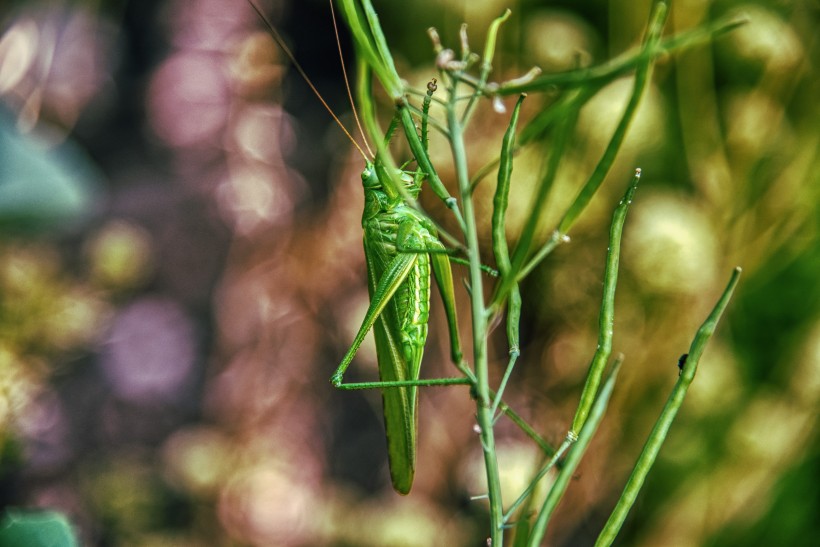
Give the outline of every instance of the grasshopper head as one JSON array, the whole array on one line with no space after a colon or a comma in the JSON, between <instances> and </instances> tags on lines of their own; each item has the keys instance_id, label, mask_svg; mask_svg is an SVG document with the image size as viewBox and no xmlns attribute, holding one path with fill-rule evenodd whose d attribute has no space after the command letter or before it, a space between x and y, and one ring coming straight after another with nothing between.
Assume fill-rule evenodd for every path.
<instances>
[{"instance_id":1,"label":"grasshopper head","mask_svg":"<svg viewBox=\"0 0 820 547\"><path fill-rule=\"evenodd\" d=\"M388 171L382 166L378 166L369 162L361 174L364 190L370 190L381 191L394 198L398 197L392 189L395 188L393 181L398 182L404 187L409 195L414 199L418 197L421 186L419 182L411 174L397 169L395 176L385 184L382 182L389 177Z\"/></svg>"},{"instance_id":2,"label":"grasshopper head","mask_svg":"<svg viewBox=\"0 0 820 547\"><path fill-rule=\"evenodd\" d=\"M365 167L361 175L363 186L366 189L379 189L383 186L380 181L374 164L368 162Z\"/></svg>"}]
</instances>

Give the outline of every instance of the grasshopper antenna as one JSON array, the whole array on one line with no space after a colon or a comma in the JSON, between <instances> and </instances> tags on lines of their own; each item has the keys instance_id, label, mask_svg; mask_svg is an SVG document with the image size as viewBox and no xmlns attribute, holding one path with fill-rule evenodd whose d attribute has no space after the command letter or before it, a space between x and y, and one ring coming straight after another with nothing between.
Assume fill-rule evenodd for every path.
<instances>
[{"instance_id":1,"label":"grasshopper antenna","mask_svg":"<svg viewBox=\"0 0 820 547\"><path fill-rule=\"evenodd\" d=\"M375 155L370 147L361 124L352 94L348 76L345 66L344 57L341 46L338 27L332 0L328 0L332 17L333 24L340 60L342 70L346 89L353 114L355 121L364 143L371 157L375 157Z\"/></svg>"},{"instance_id":2,"label":"grasshopper antenna","mask_svg":"<svg viewBox=\"0 0 820 547\"><path fill-rule=\"evenodd\" d=\"M370 153L369 157L362 148L356 141L322 96L285 42L283 38L266 16L255 3L253 0L247 0L250 5L265 25L279 47L283 50L294 66L324 107L344 133L358 150L365 160L369 162L369 158L374 156L365 138L365 145ZM352 98L343 62L342 67L349 98L352 105ZM354 116L361 132L361 126L354 107ZM339 44L338 31L334 15L334 29L336 30L337 42ZM341 45L339 45L340 56L341 54ZM362 135L364 139L363 131Z\"/></svg>"}]
</instances>

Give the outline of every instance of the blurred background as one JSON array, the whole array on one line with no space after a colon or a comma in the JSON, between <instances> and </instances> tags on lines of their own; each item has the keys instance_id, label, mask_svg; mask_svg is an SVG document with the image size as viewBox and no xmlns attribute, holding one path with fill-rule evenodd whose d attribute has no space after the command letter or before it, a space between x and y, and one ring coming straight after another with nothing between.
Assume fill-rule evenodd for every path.
<instances>
[{"instance_id":1,"label":"blurred background","mask_svg":"<svg viewBox=\"0 0 820 547\"><path fill-rule=\"evenodd\" d=\"M360 229L362 163L243 0L4 1L0 7L0 505L57 509L70 516L84 544L97 546L302 545L484 545L487 507L481 500L481 453L473 428L473 402L464 388L421 390L418 468L413 493L401 498L390 489L379 394L333 391L327 380L355 334L368 303ZM820 536L820 455L816 422L820 397L820 153L819 4L816 0L714 1L677 0L672 6L667 33L679 32L730 14L743 14L749 23L714 43L661 59L616 166L565 244L524 285L522 357L507 392L510 403L555 445L565 436L593 352L610 214L636 166L644 176L625 228L613 350L627 355L612 405L548 531L549 545L592 545L677 377L676 363L738 264L745 270L729 310L701 360L698 376L620 538L621 546L813 545ZM601 62L637 44L648 17L650 1L454 1L376 4L402 76L419 88L434 74L427 27L437 26L446 44L455 45L460 22L467 21L473 50L481 50L487 24L508 6L514 13L502 29L494 78L515 77L535 64L550 72ZM350 122L328 5L325 1L260 1L328 102ZM545 235L594 166L622 111L632 83L627 78L608 85L585 107L541 225ZM502 420L498 432L505 490L520 488L539 460L537 450L514 426ZM515 160L510 234L514 236L543 163L544 146L536 143ZM508 117L484 105L468 136L475 170L497 151ZM437 295L422 376L452 375ZM374 378L375 351L368 341L348 374L350 378ZM432 141L445 181L452 182L444 141ZM496 378L506 363L503 334L492 345ZM529 117L544 103L534 96L525 106ZM353 64L350 42L342 35L348 66Z\"/></svg>"}]
</instances>

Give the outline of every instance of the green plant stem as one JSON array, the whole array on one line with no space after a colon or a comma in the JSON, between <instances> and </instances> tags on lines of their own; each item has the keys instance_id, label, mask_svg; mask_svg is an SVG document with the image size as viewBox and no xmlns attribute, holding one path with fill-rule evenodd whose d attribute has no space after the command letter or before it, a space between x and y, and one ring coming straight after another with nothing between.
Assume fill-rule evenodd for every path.
<instances>
[{"instance_id":1,"label":"green plant stem","mask_svg":"<svg viewBox=\"0 0 820 547\"><path fill-rule=\"evenodd\" d=\"M403 95L403 85L394 65L393 61L377 16L370 0L338 0L338 4L351 32L357 47L358 56L364 58L368 64L376 73L380 82L390 97L395 101L400 99Z\"/></svg>"},{"instance_id":2,"label":"green plant stem","mask_svg":"<svg viewBox=\"0 0 820 547\"><path fill-rule=\"evenodd\" d=\"M513 165L513 150L515 146L515 134L522 104L527 95L521 95L517 101L512 114L508 128L502 141L501 162L499 167L496 191L493 199L492 233L493 249L500 276L503 278L510 275L511 264L506 236L506 218ZM520 352L519 345L519 328L521 305L521 297L519 288L517 283L511 287L508 304L507 323L507 335L509 347L509 361L491 408L494 416ZM472 196L472 185L470 191Z\"/></svg>"},{"instance_id":3,"label":"green plant stem","mask_svg":"<svg viewBox=\"0 0 820 547\"><path fill-rule=\"evenodd\" d=\"M419 166L427 175L431 187L436 194L453 213L462 231L466 231L465 221L462 213L459 208L457 200L451 196L441 180L430 159L418 135L407 98L403 97L397 105L399 115L408 143Z\"/></svg>"},{"instance_id":4,"label":"green plant stem","mask_svg":"<svg viewBox=\"0 0 820 547\"><path fill-rule=\"evenodd\" d=\"M502 305L514 285L524 277L520 271L526 259L540 219L542 218L546 200L555 177L565 148L568 143L578 111L582 103L581 99L571 102L567 109L567 114L562 120L556 132L552 145L544 174L541 179L526 222L512 256L509 275L502 277L501 282L497 284L492 300L491 308Z\"/></svg>"},{"instance_id":5,"label":"green plant stem","mask_svg":"<svg viewBox=\"0 0 820 547\"><path fill-rule=\"evenodd\" d=\"M630 124L635 114L651 74L653 56L645 55L636 70L633 90L624 112L601 158L589 178L565 213L551 239L524 265L520 267L519 279L527 275L560 243L567 240L565 236L596 193L611 168L623 142ZM669 10L664 2L658 2L653 11L643 45L643 51L652 51L658 42ZM526 258L525 253L519 256L517 247L516 258L520 260ZM501 290L498 295L503 298L505 293ZM521 263L514 259L514 265Z\"/></svg>"},{"instance_id":6,"label":"green plant stem","mask_svg":"<svg viewBox=\"0 0 820 547\"><path fill-rule=\"evenodd\" d=\"M491 525L490 538L493 546L503 546L501 486L496 453L493 427L494 419L491 406L489 382L487 350L487 315L484 302L482 273L476 220L470 189L465 148L461 126L457 116L455 101L455 89L450 89L450 102L447 108L448 127L451 137L451 146L464 213L465 238L469 262L471 308L473 341L473 353L476 381L476 401L478 422L487 478Z\"/></svg>"},{"instance_id":7,"label":"green plant stem","mask_svg":"<svg viewBox=\"0 0 820 547\"><path fill-rule=\"evenodd\" d=\"M449 134L444 124L433 117L428 118L428 124L446 139L449 140ZM409 109L413 115L420 119L425 115L422 109L417 107L412 104L408 104Z\"/></svg>"},{"instance_id":8,"label":"green plant stem","mask_svg":"<svg viewBox=\"0 0 820 547\"><path fill-rule=\"evenodd\" d=\"M468 378L457 378L439 378L414 380L380 381L345 383L334 384L336 388L343 390L385 389L387 388L410 387L452 386L455 385L472 385L473 382Z\"/></svg>"},{"instance_id":9,"label":"green plant stem","mask_svg":"<svg viewBox=\"0 0 820 547\"><path fill-rule=\"evenodd\" d=\"M526 489L520 495L509 507L504 517L505 524L510 520L517 510L524 502L528 500L542 478L556 465L558 461L566 452L575 441L575 437L567 436L559 447L549 459L546 464L542 466L530 482Z\"/></svg>"},{"instance_id":10,"label":"green plant stem","mask_svg":"<svg viewBox=\"0 0 820 547\"><path fill-rule=\"evenodd\" d=\"M557 450L542 437L513 409L508 404L498 397L494 391L490 388L489 395L492 400L499 400L498 409L502 412L517 426L540 447L544 454L550 458ZM477 383L475 374L464 362L456 366L469 380L475 391Z\"/></svg>"},{"instance_id":11,"label":"green plant stem","mask_svg":"<svg viewBox=\"0 0 820 547\"><path fill-rule=\"evenodd\" d=\"M727 286L712 311L698 331L692 342L685 365L666 403L649 436L628 480L621 496L595 543L596 547L603 547L611 545L621 528L648 474L654 463L676 415L694 378L700 358L707 342L711 337L726 307L739 280L742 268L736 267Z\"/></svg>"},{"instance_id":12,"label":"green plant stem","mask_svg":"<svg viewBox=\"0 0 820 547\"><path fill-rule=\"evenodd\" d=\"M597 394L598 388L611 352L614 327L615 292L617 284L621 239L624 223L638 183L640 179L641 171L637 169L633 178L627 189L625 194L615 209L612 220L604 275L603 294L599 323L598 345L591 362L577 410L570 429L571 433L577 435L586 420Z\"/></svg>"},{"instance_id":13,"label":"green plant stem","mask_svg":"<svg viewBox=\"0 0 820 547\"><path fill-rule=\"evenodd\" d=\"M502 400L500 400L499 409L502 412L529 437L535 442L547 457L551 457L557 450L544 439L519 415ZM495 398L495 394L490 390L490 396Z\"/></svg>"},{"instance_id":14,"label":"green plant stem","mask_svg":"<svg viewBox=\"0 0 820 547\"><path fill-rule=\"evenodd\" d=\"M510 297L508 301L507 324L507 336L509 348L508 353L509 357L507 366L503 375L496 394L493 396L492 405L492 415L496 415L509 379L514 369L516 363L520 355L519 337L520 321L520 316L522 301L518 285L515 285L510 292Z\"/></svg>"},{"instance_id":15,"label":"green plant stem","mask_svg":"<svg viewBox=\"0 0 820 547\"><path fill-rule=\"evenodd\" d=\"M505 96L529 92L547 91L556 87L567 88L607 82L632 71L636 66L666 54L676 52L706 43L746 23L746 20L722 19L710 24L680 33L662 40L652 49L642 48L638 51L630 50L607 62L587 68L542 75L523 83L501 84L496 93Z\"/></svg>"},{"instance_id":16,"label":"green plant stem","mask_svg":"<svg viewBox=\"0 0 820 547\"><path fill-rule=\"evenodd\" d=\"M543 75L522 83L514 82L502 83L496 93L505 96L526 92L546 92L559 88L567 90L577 87L591 88L597 90L611 81L632 71L642 63L670 53L681 51L706 43L744 24L745 20L728 20L722 19L703 27L685 31L674 36L664 39L651 51L645 49L631 50L608 62L587 68ZM557 103L547 108L533 118L522 131L518 138L519 144L515 152L541 134L562 115ZM471 183L474 189L484 177L498 165L500 159L496 157L476 172ZM559 101L571 96L565 93Z\"/></svg>"},{"instance_id":17,"label":"green plant stem","mask_svg":"<svg viewBox=\"0 0 820 547\"><path fill-rule=\"evenodd\" d=\"M606 411L623 358L620 354L613 365L612 369L597 398L588 419L582 428L577 440L568 455L540 510L531 532L527 545L534 547L540 545L545 534L551 516L557 506L573 476L577 467L601 421Z\"/></svg>"},{"instance_id":18,"label":"green plant stem","mask_svg":"<svg viewBox=\"0 0 820 547\"><path fill-rule=\"evenodd\" d=\"M639 64L636 70L633 90L623 115L605 151L592 174L560 222L558 228L559 233L566 234L597 191L609 171L622 144L649 80L651 73L652 57L647 57L645 61ZM659 39L665 22L668 11L666 4L659 2L655 7L644 43L644 49L651 51Z\"/></svg>"},{"instance_id":19,"label":"green plant stem","mask_svg":"<svg viewBox=\"0 0 820 547\"><path fill-rule=\"evenodd\" d=\"M565 115L556 131L555 136L551 144L549 160L544 175L539 183L538 189L523 230L513 253L512 262L512 272L516 275L521 269L528 255L540 221L542 217L548 195L556 177L561 160L565 157L564 152L571 138L579 111L585 100L582 93L577 95L569 104Z\"/></svg>"},{"instance_id":20,"label":"green plant stem","mask_svg":"<svg viewBox=\"0 0 820 547\"><path fill-rule=\"evenodd\" d=\"M462 127L466 127L473 113L478 100L484 94L484 90L490 73L491 73L499 28L511 15L511 12L508 8L503 14L495 19L490 25L488 30L482 62L480 70L479 80L475 87L474 91L463 113L461 122Z\"/></svg>"},{"instance_id":21,"label":"green plant stem","mask_svg":"<svg viewBox=\"0 0 820 547\"><path fill-rule=\"evenodd\" d=\"M382 137L382 132L377 119L375 101L372 91L372 76L373 72L370 65L360 55L358 65L356 87L357 97L359 101L359 108L362 122L376 148L377 164L383 166L386 176L382 178L393 183L385 187L385 191L392 197L400 195L409 206L418 209L419 207L417 200L409 194L397 175L399 171L387 147L386 139ZM393 129L389 129L387 135L391 133Z\"/></svg>"},{"instance_id":22,"label":"green plant stem","mask_svg":"<svg viewBox=\"0 0 820 547\"><path fill-rule=\"evenodd\" d=\"M428 135L429 115L429 111L433 94L437 88L435 78L428 83L428 90L423 99L422 108L421 138L423 150L429 154L429 142Z\"/></svg>"}]
</instances>

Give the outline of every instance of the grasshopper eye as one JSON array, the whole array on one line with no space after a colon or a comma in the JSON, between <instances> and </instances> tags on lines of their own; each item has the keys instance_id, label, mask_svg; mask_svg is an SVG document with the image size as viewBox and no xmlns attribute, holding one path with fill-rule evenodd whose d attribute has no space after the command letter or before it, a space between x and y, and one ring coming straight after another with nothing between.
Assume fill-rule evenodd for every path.
<instances>
[{"instance_id":1,"label":"grasshopper eye","mask_svg":"<svg viewBox=\"0 0 820 547\"><path fill-rule=\"evenodd\" d=\"M361 176L363 185L366 188L377 188L381 187L381 183L378 178L375 167L371 164L368 163L365 168L362 172Z\"/></svg>"}]
</instances>

